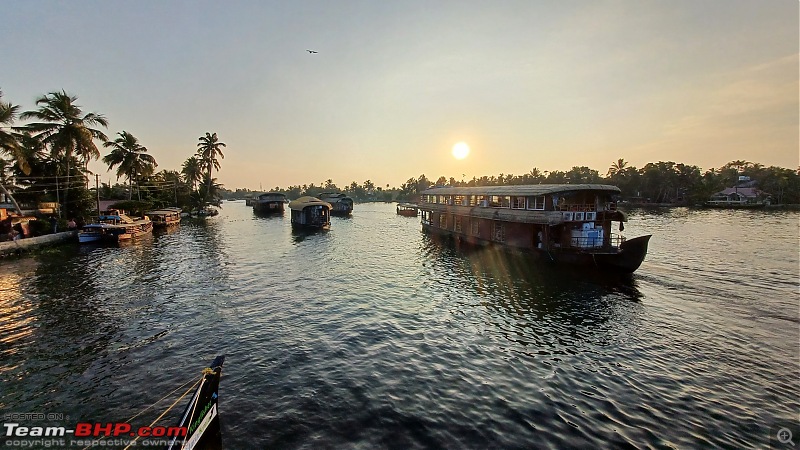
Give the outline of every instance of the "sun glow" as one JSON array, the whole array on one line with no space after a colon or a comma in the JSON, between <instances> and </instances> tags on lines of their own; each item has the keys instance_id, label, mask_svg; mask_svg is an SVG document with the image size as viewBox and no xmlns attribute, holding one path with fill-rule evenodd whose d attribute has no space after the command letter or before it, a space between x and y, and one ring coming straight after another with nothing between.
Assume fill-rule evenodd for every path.
<instances>
[{"instance_id":1,"label":"sun glow","mask_svg":"<svg viewBox=\"0 0 800 450\"><path fill-rule=\"evenodd\" d=\"M456 159L461 160L465 159L470 153L470 149L468 145L464 142L459 142L454 145L452 150L452 154Z\"/></svg>"}]
</instances>

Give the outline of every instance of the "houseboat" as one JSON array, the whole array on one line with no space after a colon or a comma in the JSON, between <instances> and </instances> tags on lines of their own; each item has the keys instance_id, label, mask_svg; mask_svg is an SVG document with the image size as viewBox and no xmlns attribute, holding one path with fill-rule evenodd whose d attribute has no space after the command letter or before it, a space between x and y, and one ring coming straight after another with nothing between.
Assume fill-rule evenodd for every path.
<instances>
[{"instance_id":1,"label":"houseboat","mask_svg":"<svg viewBox=\"0 0 800 450\"><path fill-rule=\"evenodd\" d=\"M626 273L633 273L645 258L650 235L629 239L612 233L612 222L620 222L620 231L627 218L622 211L617 210L617 199L621 191L615 186L590 184L568 185L537 185L431 188L421 193L420 205L423 231L452 236L464 242L478 244L494 244L512 250L522 251L552 262L582 265Z\"/></svg>"},{"instance_id":2,"label":"houseboat","mask_svg":"<svg viewBox=\"0 0 800 450\"><path fill-rule=\"evenodd\" d=\"M331 206L331 215L346 216L352 213L354 204L353 199L342 193L321 193L318 197L321 201L328 202Z\"/></svg>"},{"instance_id":3,"label":"houseboat","mask_svg":"<svg viewBox=\"0 0 800 450\"><path fill-rule=\"evenodd\" d=\"M281 193L272 192L261 194L252 203L254 213L267 214L283 214L284 210L284 205L286 201L286 196Z\"/></svg>"},{"instance_id":4,"label":"houseboat","mask_svg":"<svg viewBox=\"0 0 800 450\"><path fill-rule=\"evenodd\" d=\"M397 205L396 211L398 215L409 217L417 217L419 214L418 205L414 204L406 203L401 203Z\"/></svg>"},{"instance_id":5,"label":"houseboat","mask_svg":"<svg viewBox=\"0 0 800 450\"><path fill-rule=\"evenodd\" d=\"M330 217L331 205L317 198L308 196L304 196L289 203L289 207L291 211L291 222L292 226L298 228L321 229L326 229L330 227Z\"/></svg>"},{"instance_id":6,"label":"houseboat","mask_svg":"<svg viewBox=\"0 0 800 450\"><path fill-rule=\"evenodd\" d=\"M164 230L171 229L178 226L181 220L181 208L168 207L160 209L146 212L145 215L151 219L154 229L160 229Z\"/></svg>"},{"instance_id":7,"label":"houseboat","mask_svg":"<svg viewBox=\"0 0 800 450\"><path fill-rule=\"evenodd\" d=\"M81 243L98 242L103 242L118 243L124 241L131 240L152 233L153 226L152 222L147 216L135 219L130 217L120 210L112 209L110 210L101 212L97 222L85 225L80 231L78 236Z\"/></svg>"}]
</instances>

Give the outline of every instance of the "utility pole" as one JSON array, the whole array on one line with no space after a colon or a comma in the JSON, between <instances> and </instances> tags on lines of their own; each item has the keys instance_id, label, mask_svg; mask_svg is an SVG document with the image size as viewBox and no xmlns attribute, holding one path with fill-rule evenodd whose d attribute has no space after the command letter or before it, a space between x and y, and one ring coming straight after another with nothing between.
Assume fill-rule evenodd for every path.
<instances>
[{"instance_id":1,"label":"utility pole","mask_svg":"<svg viewBox=\"0 0 800 450\"><path fill-rule=\"evenodd\" d=\"M61 218L61 213L60 196L59 189L58 170L56 173L56 186L57 202L57 206L59 218Z\"/></svg>"},{"instance_id":2,"label":"utility pole","mask_svg":"<svg viewBox=\"0 0 800 450\"><path fill-rule=\"evenodd\" d=\"M96 199L97 205L98 217L100 214L100 200L99 181L99 174L96 174Z\"/></svg>"}]
</instances>

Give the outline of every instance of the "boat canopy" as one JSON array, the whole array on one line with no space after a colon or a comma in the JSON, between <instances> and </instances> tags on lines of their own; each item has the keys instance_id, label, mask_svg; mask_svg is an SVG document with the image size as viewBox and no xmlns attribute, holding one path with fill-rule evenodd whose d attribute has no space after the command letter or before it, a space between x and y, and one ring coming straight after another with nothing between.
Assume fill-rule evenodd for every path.
<instances>
[{"instance_id":1,"label":"boat canopy","mask_svg":"<svg viewBox=\"0 0 800 450\"><path fill-rule=\"evenodd\" d=\"M286 198L285 194L277 192L271 192L267 193L259 194L258 199L264 201L265 201L273 198L278 201L282 201Z\"/></svg>"},{"instance_id":2,"label":"boat canopy","mask_svg":"<svg viewBox=\"0 0 800 450\"><path fill-rule=\"evenodd\" d=\"M336 203L342 201L348 201L352 202L352 198L348 197L345 193L320 193L319 198L332 203Z\"/></svg>"},{"instance_id":3,"label":"boat canopy","mask_svg":"<svg viewBox=\"0 0 800 450\"><path fill-rule=\"evenodd\" d=\"M304 196L290 202L288 205L290 209L301 211L305 208L309 206L326 206L329 210L332 206L328 203L311 196Z\"/></svg>"},{"instance_id":4,"label":"boat canopy","mask_svg":"<svg viewBox=\"0 0 800 450\"><path fill-rule=\"evenodd\" d=\"M622 192L618 187L610 185L594 184L538 184L536 185L485 186L477 187L434 187L421 192L422 195L479 195L538 196L557 193L575 191L605 191L614 194L618 194Z\"/></svg>"}]
</instances>

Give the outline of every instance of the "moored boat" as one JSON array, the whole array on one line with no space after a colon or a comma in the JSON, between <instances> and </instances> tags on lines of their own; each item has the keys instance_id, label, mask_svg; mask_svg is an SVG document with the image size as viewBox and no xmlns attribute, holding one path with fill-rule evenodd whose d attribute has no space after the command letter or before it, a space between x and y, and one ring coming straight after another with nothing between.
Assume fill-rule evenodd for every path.
<instances>
[{"instance_id":1,"label":"moored boat","mask_svg":"<svg viewBox=\"0 0 800 450\"><path fill-rule=\"evenodd\" d=\"M98 242L105 242L118 243L122 241L131 240L152 233L153 225L151 220L146 216L139 218L131 218L122 211L114 209L102 212L98 217L97 222L85 225L78 234L79 242L83 243Z\"/></svg>"},{"instance_id":2,"label":"moored boat","mask_svg":"<svg viewBox=\"0 0 800 450\"><path fill-rule=\"evenodd\" d=\"M331 215L346 216L351 214L354 208L354 204L353 199L342 193L335 193L325 192L327 193L322 193L317 197L321 200L330 204L331 206Z\"/></svg>"},{"instance_id":3,"label":"moored boat","mask_svg":"<svg viewBox=\"0 0 800 450\"><path fill-rule=\"evenodd\" d=\"M253 210L254 212L262 214L282 214L284 211L284 205L286 201L286 197L284 194L276 192L270 192L268 193L261 194L252 202Z\"/></svg>"},{"instance_id":4,"label":"moored boat","mask_svg":"<svg viewBox=\"0 0 800 450\"><path fill-rule=\"evenodd\" d=\"M153 227L157 229L169 229L178 226L181 220L181 208L167 207L168 208L163 208L146 212L145 215L149 217L153 224Z\"/></svg>"},{"instance_id":5,"label":"moored boat","mask_svg":"<svg viewBox=\"0 0 800 450\"><path fill-rule=\"evenodd\" d=\"M301 228L320 229L325 229L330 227L330 215L331 205L317 198L308 196L305 196L292 201L288 205L291 211L291 223L293 227Z\"/></svg>"},{"instance_id":6,"label":"moored boat","mask_svg":"<svg viewBox=\"0 0 800 450\"><path fill-rule=\"evenodd\" d=\"M409 217L417 217L419 214L419 209L418 205L414 204L406 203L401 203L397 205L396 211L398 215Z\"/></svg>"},{"instance_id":7,"label":"moored boat","mask_svg":"<svg viewBox=\"0 0 800 450\"><path fill-rule=\"evenodd\" d=\"M629 239L612 233L612 222L620 222L620 231L628 217L617 209L616 200L620 193L619 187L607 185L586 184L582 185L535 185L433 188L422 192L419 208L422 212L421 223L425 231L452 236L462 241L477 244L494 244L509 249L532 254L552 262L590 266L606 270L628 273L635 271L645 258L650 235Z\"/></svg>"}]
</instances>

